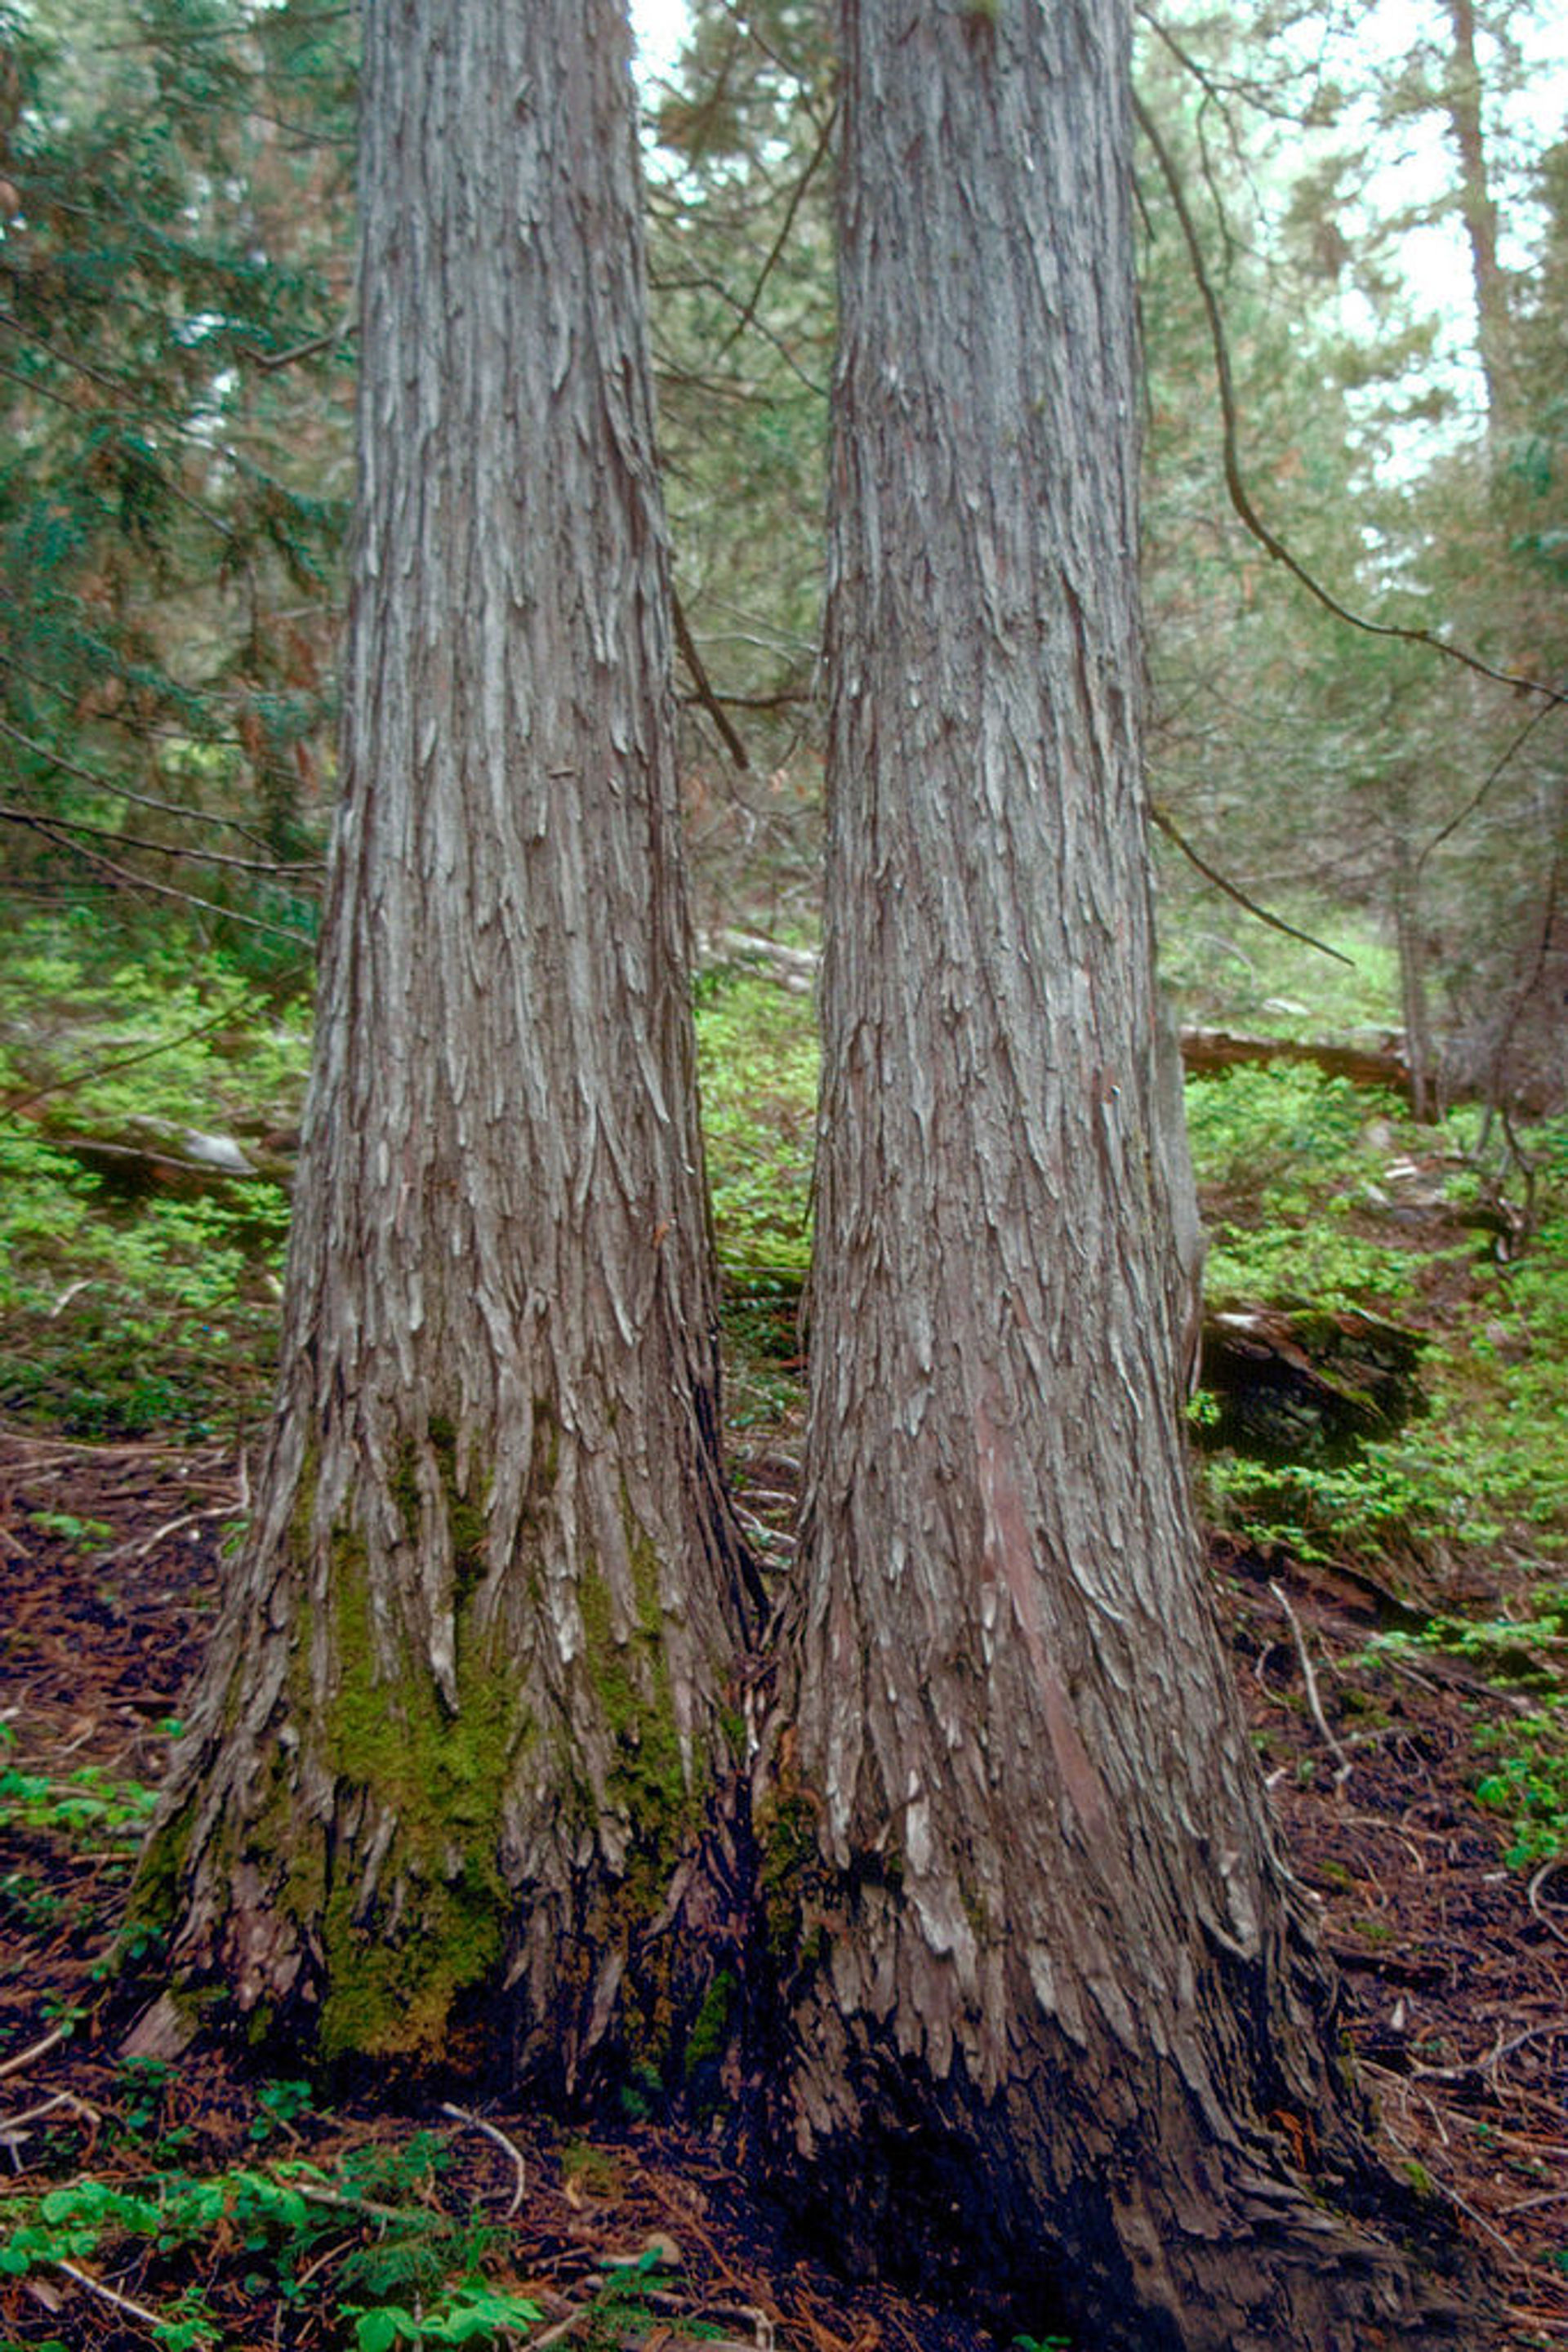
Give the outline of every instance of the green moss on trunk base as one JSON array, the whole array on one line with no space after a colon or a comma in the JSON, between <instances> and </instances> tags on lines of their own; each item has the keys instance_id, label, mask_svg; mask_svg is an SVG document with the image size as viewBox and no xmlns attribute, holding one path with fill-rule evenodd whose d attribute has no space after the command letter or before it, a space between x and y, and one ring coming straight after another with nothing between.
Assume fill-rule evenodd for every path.
<instances>
[{"instance_id":1,"label":"green moss on trunk base","mask_svg":"<svg viewBox=\"0 0 1568 2352\"><path fill-rule=\"evenodd\" d=\"M752 1825L758 1858L757 1885L763 1929L771 1972L777 1976L797 1966L814 1965L823 1947L822 1908L828 1886L818 1838L821 1801L800 1783L792 1767L780 1771L772 1784L758 1791L753 1802Z\"/></svg>"},{"instance_id":2,"label":"green moss on trunk base","mask_svg":"<svg viewBox=\"0 0 1568 2352\"><path fill-rule=\"evenodd\" d=\"M380 1906L364 1919L358 1916L353 1886L334 1887L321 1926L327 1961L327 1989L321 2013L320 2043L322 2057L443 2060L452 2007L461 1993L483 1982L501 1961L509 1907L490 1874L481 1866L459 1871L453 1879L421 1879L404 1859L394 1889L400 1914L395 1926Z\"/></svg>"},{"instance_id":3,"label":"green moss on trunk base","mask_svg":"<svg viewBox=\"0 0 1568 2352\"><path fill-rule=\"evenodd\" d=\"M358 1538L340 1531L334 1545L332 1596L340 1682L327 1715L324 1759L337 1787L337 1822L354 1825L335 1856L315 1921L323 1952L321 2045L327 2057L437 2055L453 2000L497 1969L513 1902L499 1864L503 1799L530 1729L517 1696L514 1674L494 1634L468 1627L457 1647L457 1709L444 1704L426 1665L401 1645L395 1667L377 1658L364 1551ZM367 1872L366 1857L384 1843L384 1852Z\"/></svg>"},{"instance_id":4,"label":"green moss on trunk base","mask_svg":"<svg viewBox=\"0 0 1568 2352\"><path fill-rule=\"evenodd\" d=\"M325 2060L443 2063L454 2033L504 2002L502 1976L548 1932L548 2016L519 2021L532 2049L556 2041L574 2068L591 2042L679 2094L689 2067L710 2068L709 2043L721 2041L729 1995L714 2004L712 1953L679 1898L725 1771L722 1741L705 1713L695 1745L684 1737L670 1661L658 1551L622 1496L627 1574L613 1581L590 1559L576 1575L583 1643L542 1722L532 1719L521 1696L510 1607L486 1607L500 1565L528 1586L542 1573L549 1530L531 1511L547 1505L559 1441L552 1415L536 1405L531 1504L514 1560L493 1559L487 1479L470 1472L460 1492L456 1432L435 1418L394 1456L384 1496L360 1492L327 1528L313 1457L303 1465L282 1562L271 1562L270 1591L289 1596L289 1620L269 1630L288 1649L279 1714L271 1728L207 1761L233 1780L200 1855L190 1853L197 1800L163 1826L143 1861L140 1916L153 1926L177 1920L195 1879L205 1895L197 1971L238 1986L258 2032L313 2040ZM450 1562L450 1673L433 1660L407 1562L431 1552ZM519 1887L509 1848L538 1801L518 1784L523 1759L534 1741L549 1743L536 1778L547 1784L539 1885ZM226 1691L227 1740L243 1742L243 1699L255 1687L253 1661L236 1666ZM372 1553L378 1500L392 1507L387 1559ZM617 1988L606 2020L599 1989Z\"/></svg>"},{"instance_id":5,"label":"green moss on trunk base","mask_svg":"<svg viewBox=\"0 0 1568 2352\"><path fill-rule=\"evenodd\" d=\"M733 1970L720 1969L708 1990L688 2037L682 2061L685 2079L689 2087L698 2083L705 2071L717 2066L730 2042L739 1994L739 1981Z\"/></svg>"},{"instance_id":6,"label":"green moss on trunk base","mask_svg":"<svg viewBox=\"0 0 1568 2352\"><path fill-rule=\"evenodd\" d=\"M586 1719L597 1727L604 1761L598 1784L591 1787L578 1764L572 1798L576 1821L599 1851L601 1875L582 1924L583 1941L598 1966L610 1955L623 1960L612 2034L628 2081L677 2101L686 2087L686 2057L715 1985L713 1950L705 1932L694 1932L684 1901L671 1902L710 1831L710 1811L729 1772L709 1714L695 1743L683 1739L670 1666L658 1552L623 1491L621 1503L630 1591L616 1591L595 1562L583 1569L576 1591L584 1643L581 1662ZM611 1866L611 1847L625 1859Z\"/></svg>"},{"instance_id":7,"label":"green moss on trunk base","mask_svg":"<svg viewBox=\"0 0 1568 2352\"><path fill-rule=\"evenodd\" d=\"M179 1915L195 1811L194 1801L188 1801L156 1823L142 1847L129 1895L118 1945L122 1948L139 1936L163 1936L172 1930Z\"/></svg>"}]
</instances>

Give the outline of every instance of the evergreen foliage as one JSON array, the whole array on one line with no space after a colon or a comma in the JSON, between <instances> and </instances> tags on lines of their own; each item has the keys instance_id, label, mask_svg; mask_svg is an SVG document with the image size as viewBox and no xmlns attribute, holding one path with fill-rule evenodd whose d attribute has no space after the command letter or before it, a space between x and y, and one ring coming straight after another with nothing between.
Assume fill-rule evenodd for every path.
<instances>
[{"instance_id":1,"label":"evergreen foliage","mask_svg":"<svg viewBox=\"0 0 1568 2352\"><path fill-rule=\"evenodd\" d=\"M11 592L0 626L0 706L11 887L30 897L199 909L209 939L245 928L307 950L331 769L331 680L351 383L345 259L352 61L347 12L191 0L104 0L88 50L79 24L44 10L0 18L0 558Z\"/></svg>"}]
</instances>

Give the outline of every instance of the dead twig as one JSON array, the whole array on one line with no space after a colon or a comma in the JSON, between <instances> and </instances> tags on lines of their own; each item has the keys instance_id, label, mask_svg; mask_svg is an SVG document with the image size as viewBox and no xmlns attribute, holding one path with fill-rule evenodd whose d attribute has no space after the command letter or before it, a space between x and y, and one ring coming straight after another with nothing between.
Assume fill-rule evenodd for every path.
<instances>
[{"instance_id":1,"label":"dead twig","mask_svg":"<svg viewBox=\"0 0 1568 2352\"><path fill-rule=\"evenodd\" d=\"M1328 1724L1323 1709L1315 1675L1298 1618L1281 1585L1271 1579L1268 1588L1286 1618L1291 1632L1301 1669L1309 1705L1314 1722L1325 1743L1336 1759L1335 1786L1343 1787L1352 1769L1352 1761Z\"/></svg>"},{"instance_id":2,"label":"dead twig","mask_svg":"<svg viewBox=\"0 0 1568 2352\"><path fill-rule=\"evenodd\" d=\"M121 2294L68 2260L52 2257L51 2267L105 2303L122 2313L134 2317L156 2331L166 2330L170 2323L167 2316Z\"/></svg>"},{"instance_id":3,"label":"dead twig","mask_svg":"<svg viewBox=\"0 0 1568 2352\"><path fill-rule=\"evenodd\" d=\"M496 2126L469 2110L449 2102L441 2102L441 2112L485 2137L510 2157L515 2169L515 2187L503 2218L510 2221L520 2210L526 2195L526 2169L523 2156L511 2139Z\"/></svg>"},{"instance_id":4,"label":"dead twig","mask_svg":"<svg viewBox=\"0 0 1568 2352\"><path fill-rule=\"evenodd\" d=\"M1487 2055L1456 2066L1437 2067L1416 2063L1412 2066L1412 2074L1428 2079L1458 2081L1493 2073L1504 2059L1533 2040L1568 2034L1568 2019L1561 2019L1522 2032L1505 2041L1500 2040Z\"/></svg>"},{"instance_id":5,"label":"dead twig","mask_svg":"<svg viewBox=\"0 0 1568 2352\"><path fill-rule=\"evenodd\" d=\"M101 1565L144 1559L174 1536L213 1519L232 1518L242 1515L249 1509L250 1497L246 1462L242 1454L239 1464L237 1492L231 1500L182 1514L157 1528L152 1534L118 1548L102 1556Z\"/></svg>"},{"instance_id":6,"label":"dead twig","mask_svg":"<svg viewBox=\"0 0 1568 2352\"><path fill-rule=\"evenodd\" d=\"M22 2147L28 2136L27 2126L63 2108L85 2117L95 2126L102 2121L101 2111L70 2092L60 2091L16 2114L0 2118L0 2147L9 2150L14 2170L19 2173L23 2170Z\"/></svg>"},{"instance_id":7,"label":"dead twig","mask_svg":"<svg viewBox=\"0 0 1568 2352\"><path fill-rule=\"evenodd\" d=\"M25 2072L30 2065L68 2039L72 2027L66 2025L58 2028L26 2049L0 2063L0 2080Z\"/></svg>"},{"instance_id":8,"label":"dead twig","mask_svg":"<svg viewBox=\"0 0 1568 2352\"><path fill-rule=\"evenodd\" d=\"M1510 2267L1527 2272L1534 2268L1532 2262L1520 2252L1478 2209L1427 2167L1423 2168L1439 2195L1493 2242ZM1394 2146L1409 2160L1411 2152L1391 2128L1387 2136Z\"/></svg>"},{"instance_id":9,"label":"dead twig","mask_svg":"<svg viewBox=\"0 0 1568 2352\"><path fill-rule=\"evenodd\" d=\"M1534 2194L1502 2209L1503 2218L1511 2219L1515 2216L1533 2210L1568 2200L1568 2184L1556 2189Z\"/></svg>"}]
</instances>

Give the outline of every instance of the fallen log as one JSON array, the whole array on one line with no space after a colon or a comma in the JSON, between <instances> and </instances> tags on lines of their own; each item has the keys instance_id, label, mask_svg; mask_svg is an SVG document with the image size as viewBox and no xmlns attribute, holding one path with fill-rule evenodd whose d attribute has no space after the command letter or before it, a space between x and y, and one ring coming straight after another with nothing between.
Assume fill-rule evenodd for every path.
<instances>
[{"instance_id":1,"label":"fallen log","mask_svg":"<svg viewBox=\"0 0 1568 2352\"><path fill-rule=\"evenodd\" d=\"M40 1138L100 1178L110 1192L131 1199L152 1192L192 1198L216 1187L268 1181L287 1190L291 1183L298 1144L297 1131L268 1132L254 1140L211 1133L151 1116L130 1114L111 1127L94 1128L84 1121L68 1126L39 1122Z\"/></svg>"},{"instance_id":2,"label":"fallen log","mask_svg":"<svg viewBox=\"0 0 1568 2352\"><path fill-rule=\"evenodd\" d=\"M789 993L810 994L821 962L820 950L789 946L766 937L731 927L712 931L698 931L695 942L698 971L704 972L734 965L747 968L771 979Z\"/></svg>"},{"instance_id":3,"label":"fallen log","mask_svg":"<svg viewBox=\"0 0 1568 2352\"><path fill-rule=\"evenodd\" d=\"M1203 1318L1198 1387L1212 1400L1209 1413L1200 1422L1199 1439L1205 1446L1225 1447L1264 1460L1342 1460L1368 1439L1385 1435L1426 1408L1416 1372L1426 1336L1364 1312L1295 1304L1291 1306L1210 1305Z\"/></svg>"},{"instance_id":4,"label":"fallen log","mask_svg":"<svg viewBox=\"0 0 1568 2352\"><path fill-rule=\"evenodd\" d=\"M1181 1033L1182 1058L1187 1075L1209 1076L1239 1066L1307 1065L1363 1087L1379 1087L1394 1093L1408 1104L1413 1102L1413 1084L1409 1066L1392 1037L1377 1047L1337 1044L1331 1041L1300 1042L1203 1028L1184 1028Z\"/></svg>"}]
</instances>

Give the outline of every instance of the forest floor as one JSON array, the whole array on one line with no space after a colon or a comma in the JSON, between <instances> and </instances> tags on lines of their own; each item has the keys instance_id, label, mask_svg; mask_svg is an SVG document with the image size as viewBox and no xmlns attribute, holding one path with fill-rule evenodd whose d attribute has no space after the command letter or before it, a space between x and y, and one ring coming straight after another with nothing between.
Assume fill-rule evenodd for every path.
<instances>
[{"instance_id":1,"label":"forest floor","mask_svg":"<svg viewBox=\"0 0 1568 2352\"><path fill-rule=\"evenodd\" d=\"M134 2346L256 2347L491 2341L479 2301L419 2299L419 2263L450 2271L457 2231L483 2252L483 2275L538 2307L531 2345L675 2347L697 2337L759 2352L952 2352L990 2341L916 2302L845 2284L804 2256L710 2141L644 2120L584 2138L506 2104L416 2110L360 2098L318 2106L309 2084L260 2078L241 2056L205 2048L177 2066L129 2065L116 2055L128 1995L104 1974L147 1791L154 1789L212 1612L221 1542L245 1506L242 1465L219 1451L91 1445L0 1434L0 1545L6 1595L0 1666L0 2219L47 2191L26 2267L0 2280L0 2344L112 2352ZM1504 2313L1494 2341L1509 2347L1568 2343L1568 1864L1510 1869L1504 1828L1475 1802L1477 1720L1500 1702L1462 1655L1370 1646L1390 1607L1373 1581L1214 1538L1214 1579L1289 1848L1342 1976L1346 2022L1391 2162L1430 2195L1488 2260ZM226 2181L218 2225L183 2214L171 2184ZM774 1445L750 1466L775 1503L788 1463ZM286 2215L268 2205L258 2179L299 2188ZM134 2203L151 2194L164 2200L157 2230ZM1510 1597L1494 1589L1473 1598L1494 1614Z\"/></svg>"}]
</instances>

